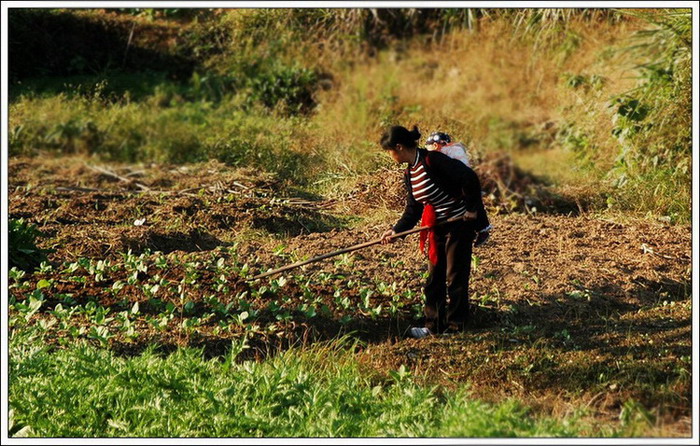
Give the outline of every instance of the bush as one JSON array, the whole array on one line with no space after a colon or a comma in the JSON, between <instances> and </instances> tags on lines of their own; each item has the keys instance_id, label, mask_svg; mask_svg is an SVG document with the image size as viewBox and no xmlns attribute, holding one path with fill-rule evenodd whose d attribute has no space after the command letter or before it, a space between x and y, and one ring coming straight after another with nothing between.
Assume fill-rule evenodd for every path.
<instances>
[{"instance_id":1,"label":"bush","mask_svg":"<svg viewBox=\"0 0 700 446\"><path fill-rule=\"evenodd\" d=\"M36 268L43 262L47 260L46 254L50 251L41 249L36 246L36 239L44 235L32 224L28 223L22 219L10 219L9 226L9 264L10 268L15 267L31 273Z\"/></svg>"},{"instance_id":2,"label":"bush","mask_svg":"<svg viewBox=\"0 0 700 446\"><path fill-rule=\"evenodd\" d=\"M297 67L291 67L281 65L250 79L248 83L251 92L248 98L250 102L255 102L270 108L274 108L286 114L304 113L310 111L315 105L313 94L319 77L313 70Z\"/></svg>"},{"instance_id":3,"label":"bush","mask_svg":"<svg viewBox=\"0 0 700 446\"><path fill-rule=\"evenodd\" d=\"M7 66L10 82L38 76L59 76L100 73L120 68L131 71L143 71L148 69L166 71L181 78L188 78L192 71L193 63L188 53L180 52L175 48L163 48L141 38L141 36L164 34L171 32L167 27L122 20L111 20L109 15L89 10L63 10L40 8L14 8L9 10L9 22L8 47L11 63Z\"/></svg>"},{"instance_id":4,"label":"bush","mask_svg":"<svg viewBox=\"0 0 700 446\"><path fill-rule=\"evenodd\" d=\"M608 201L608 208L653 216L665 216L673 222L685 223L690 221L691 147L691 106L691 18L689 10L661 10L630 13L648 23L646 28L633 34L622 48L614 51L618 61L636 67L638 75L635 86L605 93L606 77L595 74L566 73L562 76L563 86L576 91L577 98L586 96L589 110L595 107L603 112L607 106L608 113L602 116L593 111L565 120L557 135L557 143L577 155L579 166L591 171L604 172L600 176L614 188ZM606 124L598 117L610 120Z\"/></svg>"},{"instance_id":5,"label":"bush","mask_svg":"<svg viewBox=\"0 0 700 446\"><path fill-rule=\"evenodd\" d=\"M641 65L638 86L614 99L610 105L613 110L614 134L619 143L619 155L611 177L621 190L621 203L626 203L625 207L665 214L675 220L690 221L690 197L692 141L691 136L691 100L692 27L690 10L672 10L661 12L636 14L653 26L649 29L639 32L629 51L646 62Z\"/></svg>"}]
</instances>

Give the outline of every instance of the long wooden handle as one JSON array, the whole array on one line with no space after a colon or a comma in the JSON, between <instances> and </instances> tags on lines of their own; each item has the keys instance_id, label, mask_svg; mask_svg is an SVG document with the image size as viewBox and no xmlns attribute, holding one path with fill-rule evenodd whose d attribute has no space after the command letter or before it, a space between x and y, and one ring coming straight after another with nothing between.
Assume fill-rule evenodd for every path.
<instances>
[{"instance_id":1,"label":"long wooden handle","mask_svg":"<svg viewBox=\"0 0 700 446\"><path fill-rule=\"evenodd\" d=\"M328 258L365 248L382 242L382 238L375 240L355 245L335 251L319 256L292 264L254 276L246 280L254 280L265 277L292 269ZM426 229L430 229L432 226L423 226L398 233L389 237L389 239L394 239L418 232ZM436 227L444 224L463 220L463 216L458 216L433 225L432 227Z\"/></svg>"}]
</instances>

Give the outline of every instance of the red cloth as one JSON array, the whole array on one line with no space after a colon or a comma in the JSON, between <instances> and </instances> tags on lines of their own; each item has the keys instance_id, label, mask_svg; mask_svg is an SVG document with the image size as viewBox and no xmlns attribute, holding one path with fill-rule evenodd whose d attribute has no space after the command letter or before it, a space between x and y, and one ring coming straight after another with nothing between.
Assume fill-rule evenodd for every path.
<instances>
[{"instance_id":1,"label":"red cloth","mask_svg":"<svg viewBox=\"0 0 700 446\"><path fill-rule=\"evenodd\" d=\"M438 256L434 228L420 230L420 251L425 253L425 242L428 241L428 245L427 254L431 264L436 265L438 260ZM434 206L430 204L425 204L421 221L421 226L433 226L437 223L437 218Z\"/></svg>"}]
</instances>

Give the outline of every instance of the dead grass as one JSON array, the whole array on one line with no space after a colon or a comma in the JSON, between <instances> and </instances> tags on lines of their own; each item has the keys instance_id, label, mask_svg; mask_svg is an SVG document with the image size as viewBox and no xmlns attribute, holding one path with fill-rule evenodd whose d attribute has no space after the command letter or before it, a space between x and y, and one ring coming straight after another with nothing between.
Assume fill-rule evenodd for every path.
<instances>
[{"instance_id":1,"label":"dead grass","mask_svg":"<svg viewBox=\"0 0 700 446\"><path fill-rule=\"evenodd\" d=\"M417 123L426 137L429 131L440 129L467 143L477 160L487 153L496 151L539 150L530 164L535 165L537 156L554 158L535 173L548 175L563 187L591 186L603 175L616 155L616 145L611 135L612 125L608 104L609 97L633 87L631 60L624 61L612 50L641 25L634 21L613 24L581 21L570 24L568 33L575 33L578 42L567 58L557 45L540 45L532 38L514 38L508 23L485 20L477 34L466 31L450 33L442 42L426 47L417 43L403 51L387 50L378 57L335 67L336 87L320 95L320 111L312 119L312 124L307 140L310 147L326 156L330 169L345 172L362 172L382 165L383 160L376 157L379 136L386 126L394 124L409 126ZM556 135L569 122L583 123L593 144L599 146L599 170L583 171L562 160L569 158ZM597 91L585 93L567 86L566 75L600 76L604 81ZM527 154L518 161L531 157Z\"/></svg>"}]
</instances>

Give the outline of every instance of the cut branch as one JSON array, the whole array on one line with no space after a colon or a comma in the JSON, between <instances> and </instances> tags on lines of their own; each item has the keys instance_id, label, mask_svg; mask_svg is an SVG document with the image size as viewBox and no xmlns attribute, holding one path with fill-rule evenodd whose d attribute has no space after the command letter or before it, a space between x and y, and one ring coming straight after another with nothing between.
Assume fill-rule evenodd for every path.
<instances>
[{"instance_id":1,"label":"cut branch","mask_svg":"<svg viewBox=\"0 0 700 446\"><path fill-rule=\"evenodd\" d=\"M144 191L152 191L149 187L125 177L119 175L107 169L98 166L94 166L86 164L87 167L93 170L102 174L116 179L120 181L131 185L132 184Z\"/></svg>"}]
</instances>

